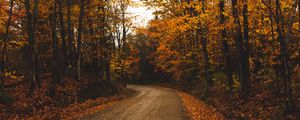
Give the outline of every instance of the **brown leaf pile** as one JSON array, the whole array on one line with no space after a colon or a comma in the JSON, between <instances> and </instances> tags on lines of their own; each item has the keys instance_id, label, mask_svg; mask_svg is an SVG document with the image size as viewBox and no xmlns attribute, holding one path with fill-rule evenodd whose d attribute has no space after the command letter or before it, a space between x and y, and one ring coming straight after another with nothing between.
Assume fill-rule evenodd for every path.
<instances>
[{"instance_id":1,"label":"brown leaf pile","mask_svg":"<svg viewBox=\"0 0 300 120\"><path fill-rule=\"evenodd\" d=\"M205 104L205 103L198 99L188 94L182 92L178 92L179 96L181 97L186 110L189 116L194 120L225 120L225 119L222 115L218 113L211 107Z\"/></svg>"},{"instance_id":2,"label":"brown leaf pile","mask_svg":"<svg viewBox=\"0 0 300 120\"><path fill-rule=\"evenodd\" d=\"M60 107L50 108L48 107L49 109L46 108L33 116L29 118L25 118L29 120L46 119L62 119L66 120L77 119L83 116L90 115L100 110L102 110L107 107L111 106L117 102L117 100L119 100L125 97L126 96L111 96L113 97L103 98L105 97L98 98L94 100L89 100L83 103L75 103L71 105L66 108L58 108Z\"/></svg>"},{"instance_id":3,"label":"brown leaf pile","mask_svg":"<svg viewBox=\"0 0 300 120\"><path fill-rule=\"evenodd\" d=\"M13 98L14 102L11 104L3 105L5 104L0 104L0 120L4 119L8 119L45 120L71 119L75 119L88 114L92 114L97 111L105 108L117 102L117 101L126 97L126 93L121 92L118 94L112 94L106 97L102 97L94 99L90 99L82 103L75 102L78 97L76 94L77 88L78 90L79 85L83 85L86 83L81 82L77 82L70 78L66 78L64 85L56 85L56 96L52 98L47 95L47 91L51 80L46 80L42 83L41 88L35 90L35 92L31 95L27 95L29 88L29 84L22 84L5 89L5 93L9 94Z\"/></svg>"},{"instance_id":4,"label":"brown leaf pile","mask_svg":"<svg viewBox=\"0 0 300 120\"><path fill-rule=\"evenodd\" d=\"M209 96L206 100L208 104L215 107L222 115L228 119L233 120L239 120L243 119L248 120L259 120L288 119L284 117L284 108L282 103L283 97L281 96L277 96L276 90L272 87L266 87L263 85L259 83L255 83L251 85L253 86L253 88L250 95L246 98L242 96L241 95L238 91L229 92L225 90L224 91L224 86L219 85L215 85L215 86L210 88L210 94ZM299 120L299 116L295 115L298 113L290 113L292 114L287 116L287 118L293 120Z\"/></svg>"}]
</instances>

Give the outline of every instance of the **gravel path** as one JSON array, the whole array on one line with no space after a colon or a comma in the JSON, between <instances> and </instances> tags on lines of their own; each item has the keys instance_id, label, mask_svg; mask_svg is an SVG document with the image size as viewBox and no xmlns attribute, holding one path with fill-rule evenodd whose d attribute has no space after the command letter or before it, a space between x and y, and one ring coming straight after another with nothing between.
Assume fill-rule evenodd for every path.
<instances>
[{"instance_id":1,"label":"gravel path","mask_svg":"<svg viewBox=\"0 0 300 120\"><path fill-rule=\"evenodd\" d=\"M102 111L98 111L93 115L85 117L81 119L88 120L187 120L181 100L181 99L177 94L175 90L167 88L152 86L130 85L127 88L137 91L137 94L127 99L121 101L115 105Z\"/></svg>"}]
</instances>

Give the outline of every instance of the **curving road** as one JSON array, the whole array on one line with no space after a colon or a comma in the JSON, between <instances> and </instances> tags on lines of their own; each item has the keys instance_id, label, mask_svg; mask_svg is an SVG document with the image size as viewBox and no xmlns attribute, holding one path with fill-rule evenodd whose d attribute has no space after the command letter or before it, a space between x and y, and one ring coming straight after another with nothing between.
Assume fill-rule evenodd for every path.
<instances>
[{"instance_id":1,"label":"curving road","mask_svg":"<svg viewBox=\"0 0 300 120\"><path fill-rule=\"evenodd\" d=\"M181 99L176 93L176 91L171 89L167 88L152 86L129 85L128 88L137 91L136 95L130 98L121 101L110 108L104 109L106 110L96 112L94 115L88 116L82 119L93 120L187 120L187 118L184 111L184 107L182 106Z\"/></svg>"}]
</instances>

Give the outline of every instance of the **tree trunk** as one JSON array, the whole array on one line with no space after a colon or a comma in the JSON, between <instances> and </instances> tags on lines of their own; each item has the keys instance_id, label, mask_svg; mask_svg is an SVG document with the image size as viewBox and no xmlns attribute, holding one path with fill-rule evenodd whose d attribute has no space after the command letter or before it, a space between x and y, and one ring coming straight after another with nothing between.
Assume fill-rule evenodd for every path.
<instances>
[{"instance_id":1,"label":"tree trunk","mask_svg":"<svg viewBox=\"0 0 300 120\"><path fill-rule=\"evenodd\" d=\"M107 81L111 81L110 72L110 59L111 58L107 57L106 64L106 73Z\"/></svg>"},{"instance_id":2,"label":"tree trunk","mask_svg":"<svg viewBox=\"0 0 300 120\"><path fill-rule=\"evenodd\" d=\"M34 55L35 59L35 78L39 89L41 86L40 71L41 68L39 67L41 67L39 63L40 63L38 54L37 47L38 46L34 45L35 56ZM34 0L34 9L33 13L34 11L33 15L34 13L33 17L33 21L32 26L33 24L34 37L36 40L36 24L38 19L39 13L38 9L39 1L40 0ZM37 42L37 40L34 41Z\"/></svg>"},{"instance_id":3,"label":"tree trunk","mask_svg":"<svg viewBox=\"0 0 300 120\"><path fill-rule=\"evenodd\" d=\"M57 12L56 7L57 9L57 2L59 1L55 1L54 3L54 7L52 13L50 13L49 17L51 26L52 36L53 55L52 70L52 80L49 90L49 96L53 97L54 95L55 97L55 89L56 83L57 83L59 79L59 75L58 75L60 71L59 70L59 66L58 61L59 63L58 54L58 40L56 28Z\"/></svg>"},{"instance_id":4,"label":"tree trunk","mask_svg":"<svg viewBox=\"0 0 300 120\"><path fill-rule=\"evenodd\" d=\"M106 32L104 28L105 28L106 24L106 16L105 12L104 12L102 16L101 15L101 19L102 25L100 29L101 29L101 36L103 41L107 41L103 44L105 44L106 50L104 54L105 58L101 57L98 59L102 59L99 61L101 61L99 66L100 72L99 70L100 78L103 78L104 68L106 68L105 71L106 75L106 79L107 81L111 81L110 64L110 52L108 39L106 39ZM100 10L105 11L105 6L101 6ZM101 69L102 66L102 71Z\"/></svg>"},{"instance_id":5,"label":"tree trunk","mask_svg":"<svg viewBox=\"0 0 300 120\"><path fill-rule=\"evenodd\" d=\"M228 43L227 44L226 30L224 27L221 31L221 36L223 48L224 55L225 61L225 63L226 67L225 65L227 76L227 82L229 90L230 91L232 91L233 87L233 81L232 68L231 59ZM225 4L224 6L224 0L220 0L219 6L220 8L220 24L223 25L224 25L225 21L225 17L224 12L225 12L224 8Z\"/></svg>"},{"instance_id":6,"label":"tree trunk","mask_svg":"<svg viewBox=\"0 0 300 120\"><path fill-rule=\"evenodd\" d=\"M76 58L77 64L76 71L77 69L76 74L76 80L79 81L80 81L80 68L81 64L80 64L81 48L81 39L82 35L83 23L84 7L84 0L80 0L80 13L78 21L79 21L77 41L77 53Z\"/></svg>"},{"instance_id":7,"label":"tree trunk","mask_svg":"<svg viewBox=\"0 0 300 120\"><path fill-rule=\"evenodd\" d=\"M207 83L210 86L212 86L213 82L211 78L210 65L208 52L207 47L207 27L208 26L204 25L202 30L201 41L202 48L203 52L203 56L205 61L205 75ZM204 15L205 13L205 0L202 0L202 11Z\"/></svg>"},{"instance_id":8,"label":"tree trunk","mask_svg":"<svg viewBox=\"0 0 300 120\"><path fill-rule=\"evenodd\" d=\"M4 85L5 81L5 69L7 56L6 55L7 43L9 31L11 23L11 20L13 9L14 0L10 0L10 5L9 16L7 22L5 31L4 36L2 50L2 62L1 66L2 66L0 69L0 90L2 90L3 89L5 84Z\"/></svg>"},{"instance_id":9,"label":"tree trunk","mask_svg":"<svg viewBox=\"0 0 300 120\"><path fill-rule=\"evenodd\" d=\"M268 16L270 20L270 25L271 31L272 41L275 41L275 37L274 26L273 16L274 18L272 10L272 0L268 0L268 3L270 7L269 8L269 16ZM279 79L276 79L275 83L276 85L276 91L275 89L276 96L279 96L280 91L279 86L280 88L279 83ZM279 77L280 79L279 73L276 73L276 77ZM274 48L273 51L275 51Z\"/></svg>"},{"instance_id":10,"label":"tree trunk","mask_svg":"<svg viewBox=\"0 0 300 120\"><path fill-rule=\"evenodd\" d=\"M59 7L58 9L59 15L60 31L62 43L61 46L62 56L61 54L62 59L61 57L62 61L59 63L63 63L62 64L58 66L60 66L62 71L60 72L62 72L61 75L64 75L66 66L68 62L68 58L67 47L65 37L66 37L65 28L64 18L63 9L63 3L62 3L63 1L62 0L58 0L58 6L59 4L58 8Z\"/></svg>"},{"instance_id":11,"label":"tree trunk","mask_svg":"<svg viewBox=\"0 0 300 120\"><path fill-rule=\"evenodd\" d=\"M125 22L125 3L122 2L121 5L122 3L121 7L122 13L122 44L123 42L122 46L121 55L122 57L120 58L124 60L126 56L125 57L126 47L126 42L127 38L125 37L127 37ZM121 80L124 86L126 86L125 74L124 67L124 62L121 62Z\"/></svg>"},{"instance_id":12,"label":"tree trunk","mask_svg":"<svg viewBox=\"0 0 300 120\"><path fill-rule=\"evenodd\" d=\"M251 86L249 66L249 35L248 18L248 5L247 0L243 0L243 20L244 36L243 40L244 40L242 45L243 49L242 53L243 52L241 60L242 60L242 78L243 76L241 83L241 89L243 94L247 95L251 92L250 90Z\"/></svg>"},{"instance_id":13,"label":"tree trunk","mask_svg":"<svg viewBox=\"0 0 300 120\"><path fill-rule=\"evenodd\" d=\"M234 19L234 29L236 34L235 35L235 39L234 37L236 44L237 58L236 56L238 63L238 73L241 85L241 90L243 91L244 88L243 87L244 84L243 77L244 79L243 74L243 67L242 65L244 60L243 55L243 37L241 29L240 19L239 18L238 11L237 0L233 0L231 1L232 3L232 12Z\"/></svg>"},{"instance_id":14,"label":"tree trunk","mask_svg":"<svg viewBox=\"0 0 300 120\"><path fill-rule=\"evenodd\" d=\"M67 27L68 31L67 29L68 33L68 49L69 47L68 51L69 49L68 53L69 57L68 60L69 58L69 63L67 64L71 64L71 66L74 61L73 58L74 60L74 56L73 51L74 53L73 49L74 51L73 47L74 49L73 40L73 36L74 38L72 30L71 14L71 3L72 5L71 1L73 0L67 0L67 19L68 29Z\"/></svg>"},{"instance_id":15,"label":"tree trunk","mask_svg":"<svg viewBox=\"0 0 300 120\"><path fill-rule=\"evenodd\" d=\"M284 101L286 109L286 112L290 111L291 109L292 94L290 76L289 62L288 60L287 45L286 41L283 35L284 27L284 22L281 10L280 1L278 0L275 1L276 9L276 31L278 34L278 40L280 44L280 55L282 67L283 72L282 77L284 81L284 94L286 98Z\"/></svg>"},{"instance_id":16,"label":"tree trunk","mask_svg":"<svg viewBox=\"0 0 300 120\"><path fill-rule=\"evenodd\" d=\"M35 20L33 20L37 13L38 9L37 4L38 6L38 0L35 0L34 3L34 13L33 17L32 14L30 10L30 0L25 0L26 18L27 21L26 30L28 36L27 40L28 38L30 48L31 56L31 62L32 78L30 86L30 90L29 93L32 94L34 90L35 86L36 78L36 55L35 38L35 32L34 30Z\"/></svg>"}]
</instances>

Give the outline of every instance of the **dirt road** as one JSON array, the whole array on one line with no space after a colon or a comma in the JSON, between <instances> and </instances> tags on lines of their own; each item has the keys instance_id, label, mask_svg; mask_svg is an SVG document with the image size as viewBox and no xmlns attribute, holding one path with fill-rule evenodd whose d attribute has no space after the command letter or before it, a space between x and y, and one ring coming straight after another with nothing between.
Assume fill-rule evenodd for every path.
<instances>
[{"instance_id":1,"label":"dirt road","mask_svg":"<svg viewBox=\"0 0 300 120\"><path fill-rule=\"evenodd\" d=\"M176 94L175 90L167 88L151 86L129 85L128 88L137 91L137 94L132 97L121 101L113 106L102 111L97 112L93 115L83 118L81 119L96 120L187 120L181 101L181 98Z\"/></svg>"}]
</instances>

